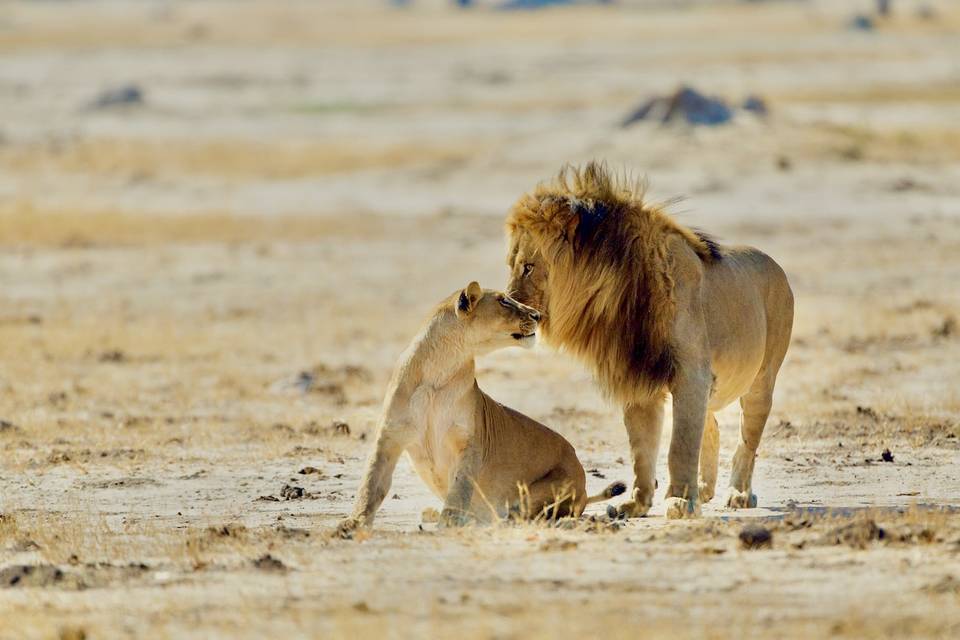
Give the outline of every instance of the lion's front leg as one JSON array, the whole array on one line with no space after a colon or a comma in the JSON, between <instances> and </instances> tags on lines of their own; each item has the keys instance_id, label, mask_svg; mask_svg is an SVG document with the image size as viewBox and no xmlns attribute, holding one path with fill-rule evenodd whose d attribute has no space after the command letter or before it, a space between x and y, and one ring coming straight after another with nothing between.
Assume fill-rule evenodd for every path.
<instances>
[{"instance_id":1,"label":"lion's front leg","mask_svg":"<svg viewBox=\"0 0 960 640\"><path fill-rule=\"evenodd\" d=\"M702 363L691 367L682 367L671 390L673 395L673 428L668 459L670 482L666 496L666 517L671 518L696 517L700 515L700 505L698 479L699 458L706 415L706 409L712 378L708 363Z\"/></svg>"},{"instance_id":2,"label":"lion's front leg","mask_svg":"<svg viewBox=\"0 0 960 640\"><path fill-rule=\"evenodd\" d=\"M368 458L365 473L358 494L352 516L340 522L336 533L342 537L348 537L355 529L372 526L376 512L382 503L391 486L393 472L398 461L407 444L404 430L384 426L379 430L374 450Z\"/></svg>"},{"instance_id":3,"label":"lion's front leg","mask_svg":"<svg viewBox=\"0 0 960 640\"><path fill-rule=\"evenodd\" d=\"M624 412L624 422L629 438L634 469L634 486L631 500L620 506L619 512L629 517L643 517L651 507L656 486L655 472L663 419L663 397L658 395L645 403L627 405Z\"/></svg>"},{"instance_id":4,"label":"lion's front leg","mask_svg":"<svg viewBox=\"0 0 960 640\"><path fill-rule=\"evenodd\" d=\"M470 508L480 471L482 460L481 444L475 435L471 437L458 463L445 500L440 520L441 526L461 526L467 523L471 516Z\"/></svg>"}]
</instances>

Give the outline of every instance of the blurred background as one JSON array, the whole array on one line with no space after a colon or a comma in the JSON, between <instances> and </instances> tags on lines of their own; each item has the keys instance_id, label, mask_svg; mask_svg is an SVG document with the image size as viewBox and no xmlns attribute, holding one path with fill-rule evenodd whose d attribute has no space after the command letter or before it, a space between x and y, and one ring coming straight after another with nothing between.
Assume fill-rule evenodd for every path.
<instances>
[{"instance_id":1,"label":"blurred background","mask_svg":"<svg viewBox=\"0 0 960 640\"><path fill-rule=\"evenodd\" d=\"M732 637L757 620L799 620L793 637L868 636L850 617L908 636L922 620L933 637L955 637L958 610L919 589L956 558L955 545L902 550L873 560L848 561L849 547L789 564L782 552L763 555L745 586L734 534L667 528L659 516L636 522L619 538L581 536L563 562L538 562L536 532L478 533L476 538L415 536L423 509L440 505L403 462L380 518L372 555L316 535L349 512L393 363L436 302L475 279L494 289L507 282L502 221L513 201L566 164L599 159L649 181L651 200L670 201L673 214L727 242L757 245L784 266L796 295L796 327L757 464L755 487L768 516L800 505L825 510L958 504L960 475L960 3L955 0L474 0L336 0L0 1L0 565L59 568L30 574L47 591L12 591L0 601L0 620L29 621L36 637L51 637L60 615L111 636L140 635L142 619L174 636L309 634L343 619L380 637L398 620L428 624L445 616L485 637L508 637L518 615L544 635L543 607L569 608L573 579L585 614L553 620L591 634L599 620L617 620L611 631L660 628L666 637ZM632 475L621 416L600 397L587 372L563 353L506 350L480 360L479 383L495 398L545 422L572 441L587 470L590 491ZM737 441L738 406L721 412L721 488ZM465 565L476 579L468 597L449 597L450 577ZM402 589L383 590L383 575L419 575ZM707 524L734 517L716 500L706 507ZM68 590L62 576L104 590ZM690 547L678 564L675 545L682 537ZM956 578L937 592L955 598ZM690 593L698 607L676 607ZM657 477L666 479L664 446Z\"/></svg>"},{"instance_id":2,"label":"blurred background","mask_svg":"<svg viewBox=\"0 0 960 640\"><path fill-rule=\"evenodd\" d=\"M648 177L657 197L696 196L684 207L714 219L741 216L762 208L765 216L874 216L903 206L888 194L896 186L918 205L938 207L936 195L920 184L953 182L960 146L960 6L929 0L759 1L703 0L535 1L345 0L220 2L5 2L0 13L0 164L0 206L5 210L98 210L177 215L215 211L241 215L502 215L513 198L566 163L601 157ZM687 104L674 112L634 117L652 98L668 98L684 86L709 103ZM906 175L908 167L922 166L925 177Z\"/></svg>"}]
</instances>

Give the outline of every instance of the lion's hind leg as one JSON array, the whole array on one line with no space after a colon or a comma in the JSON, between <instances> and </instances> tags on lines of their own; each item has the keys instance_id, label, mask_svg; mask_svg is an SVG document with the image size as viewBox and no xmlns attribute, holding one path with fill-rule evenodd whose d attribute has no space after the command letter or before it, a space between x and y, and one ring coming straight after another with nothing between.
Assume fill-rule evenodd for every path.
<instances>
[{"instance_id":1,"label":"lion's hind leg","mask_svg":"<svg viewBox=\"0 0 960 640\"><path fill-rule=\"evenodd\" d=\"M554 520L566 517L578 517L583 511L587 501L585 482L582 472L579 479L559 465L537 481L521 487L518 504L512 511L523 519L532 520Z\"/></svg>"},{"instance_id":2,"label":"lion's hind leg","mask_svg":"<svg viewBox=\"0 0 960 640\"><path fill-rule=\"evenodd\" d=\"M719 427L714 413L708 411L702 439L699 463L699 496L702 503L708 503L715 495L719 460Z\"/></svg>"},{"instance_id":3,"label":"lion's hind leg","mask_svg":"<svg viewBox=\"0 0 960 640\"><path fill-rule=\"evenodd\" d=\"M733 458L727 506L733 508L752 508L757 506L757 497L752 491L752 478L757 451L764 427L768 417L772 403L773 385L758 385L759 379L750 391L740 399L741 409L741 438Z\"/></svg>"},{"instance_id":4,"label":"lion's hind leg","mask_svg":"<svg viewBox=\"0 0 960 640\"><path fill-rule=\"evenodd\" d=\"M727 506L733 508L751 508L757 506L757 497L752 491L752 479L757 451L763 431L771 409L776 378L789 346L792 330L794 302L793 295L785 276L780 268L773 263L768 282L767 311L766 351L763 363L748 392L740 398L741 412L740 442L733 458Z\"/></svg>"},{"instance_id":5,"label":"lion's hind leg","mask_svg":"<svg viewBox=\"0 0 960 640\"><path fill-rule=\"evenodd\" d=\"M757 497L752 491L752 480L755 461L762 434L771 409L776 378L781 364L785 355L790 333L788 324L785 334L785 338L761 369L748 392L740 398L741 411L740 432L740 441L733 458L727 506L731 508L753 508L757 506Z\"/></svg>"}]
</instances>

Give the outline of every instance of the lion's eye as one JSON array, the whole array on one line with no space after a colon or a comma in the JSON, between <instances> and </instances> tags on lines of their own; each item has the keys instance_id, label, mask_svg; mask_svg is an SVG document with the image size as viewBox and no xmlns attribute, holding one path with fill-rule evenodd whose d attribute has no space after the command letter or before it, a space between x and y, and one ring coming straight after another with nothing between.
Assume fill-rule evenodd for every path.
<instances>
[{"instance_id":1,"label":"lion's eye","mask_svg":"<svg viewBox=\"0 0 960 640\"><path fill-rule=\"evenodd\" d=\"M498 299L499 304L504 307L509 309L512 308L508 301L507 303L507 299L502 297Z\"/></svg>"},{"instance_id":2,"label":"lion's eye","mask_svg":"<svg viewBox=\"0 0 960 640\"><path fill-rule=\"evenodd\" d=\"M534 264L526 263L528 264L524 264L523 269L522 276L524 277L528 277L532 272L534 268Z\"/></svg>"}]
</instances>

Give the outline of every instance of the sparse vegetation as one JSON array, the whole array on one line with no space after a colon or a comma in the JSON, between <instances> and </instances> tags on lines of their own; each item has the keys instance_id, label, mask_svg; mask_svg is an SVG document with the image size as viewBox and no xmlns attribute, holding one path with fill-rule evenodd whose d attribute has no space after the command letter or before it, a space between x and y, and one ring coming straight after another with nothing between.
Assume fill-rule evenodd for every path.
<instances>
[{"instance_id":1,"label":"sparse vegetation","mask_svg":"<svg viewBox=\"0 0 960 640\"><path fill-rule=\"evenodd\" d=\"M691 3L680 12L665 2L513 13L386 7L386 3L260 1L224 4L192 3L5 3L0 28L0 638L229 637L547 637L790 638L955 637L960 626L960 328L960 227L954 206L960 143L952 34L960 24L960 6L942 2L923 20L897 5L873 34L853 34L842 27L851 9L827 3ZM676 213L728 242L757 244L786 267L797 296L795 333L757 461L760 510L733 514L715 497L699 521L666 523L659 499L648 519L619 520L595 504L585 517L452 530L437 527L439 504L402 462L374 531L339 540L330 530L351 508L390 369L432 302L473 278L493 288L504 284L502 217L512 199L566 162L598 158L649 175L653 197L691 196ZM554 427L577 447L591 491L633 475L623 423L571 357L542 350L494 354L479 361L479 382L495 397ZM615 125L631 106L682 81L723 96L755 92L771 105L769 116L710 130ZM140 86L146 99L134 109L88 109L101 89ZM721 413L721 488L738 438L736 409ZM658 472L663 497L668 452L662 447Z\"/></svg>"}]
</instances>

